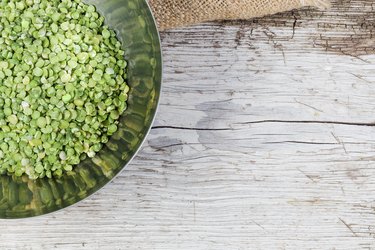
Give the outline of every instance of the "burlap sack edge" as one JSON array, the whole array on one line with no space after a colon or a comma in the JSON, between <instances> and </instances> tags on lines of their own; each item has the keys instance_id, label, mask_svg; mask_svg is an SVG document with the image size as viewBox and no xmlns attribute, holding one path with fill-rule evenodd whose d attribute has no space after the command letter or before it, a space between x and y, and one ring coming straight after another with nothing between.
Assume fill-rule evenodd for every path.
<instances>
[{"instance_id":1,"label":"burlap sack edge","mask_svg":"<svg viewBox=\"0 0 375 250\"><path fill-rule=\"evenodd\" d=\"M256 3L252 4L249 0L241 0L237 1L233 0L208 0L204 1L200 0L148 0L150 6L160 31L194 24L203 22L221 20L250 19L267 15L271 15L280 12L288 11L299 8L311 6L322 10L328 9L331 5L330 0L281 0L279 4L275 3L277 0L256 0Z\"/></svg>"}]
</instances>

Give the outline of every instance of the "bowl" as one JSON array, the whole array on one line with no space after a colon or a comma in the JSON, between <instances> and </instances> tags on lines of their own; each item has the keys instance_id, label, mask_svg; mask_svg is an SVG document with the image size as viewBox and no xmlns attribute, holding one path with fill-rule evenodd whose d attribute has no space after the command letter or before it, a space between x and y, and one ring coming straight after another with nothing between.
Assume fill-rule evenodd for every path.
<instances>
[{"instance_id":1,"label":"bowl","mask_svg":"<svg viewBox=\"0 0 375 250\"><path fill-rule=\"evenodd\" d=\"M105 18L106 25L115 30L125 52L125 58L128 63L128 84L130 88L128 104L128 108L120 119L119 129L110 139L103 149L92 159L87 159L82 162L71 171L60 178L44 178L36 180L31 180L26 177L0 176L0 218L21 218L41 215L56 211L81 201L101 188L115 177L131 160L136 154L149 131L152 125L158 104L160 92L162 67L160 41L154 19L146 0L84 0L85 3L94 5Z\"/></svg>"}]
</instances>

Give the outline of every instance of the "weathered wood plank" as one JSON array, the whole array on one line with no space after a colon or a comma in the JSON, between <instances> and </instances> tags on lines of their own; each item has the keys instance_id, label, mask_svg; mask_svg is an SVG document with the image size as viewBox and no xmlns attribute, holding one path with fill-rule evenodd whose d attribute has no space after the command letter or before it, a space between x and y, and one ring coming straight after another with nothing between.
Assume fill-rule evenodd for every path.
<instances>
[{"instance_id":1,"label":"weathered wood plank","mask_svg":"<svg viewBox=\"0 0 375 250\"><path fill-rule=\"evenodd\" d=\"M139 155L125 171L103 190L81 203L58 213L28 220L4 221L0 224L1 249L296 249L375 249L375 243L375 59L373 36L375 14L371 0L335 1L332 10L324 13L312 10L303 10L250 21L214 23L166 32L162 35L165 66L165 80L160 110L153 130Z\"/></svg>"}]
</instances>

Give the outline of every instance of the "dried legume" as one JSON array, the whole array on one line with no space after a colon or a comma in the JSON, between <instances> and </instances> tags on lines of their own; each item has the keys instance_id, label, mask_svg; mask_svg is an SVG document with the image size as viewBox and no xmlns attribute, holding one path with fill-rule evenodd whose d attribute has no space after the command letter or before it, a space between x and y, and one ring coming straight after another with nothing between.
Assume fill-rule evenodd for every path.
<instances>
[{"instance_id":1,"label":"dried legume","mask_svg":"<svg viewBox=\"0 0 375 250\"><path fill-rule=\"evenodd\" d=\"M25 174L31 179L58 176L70 170L86 156L94 157L111 135L117 131L119 117L127 107L126 102L129 89L125 82L126 76L126 63L121 45L114 32L104 24L104 17L97 13L94 6L85 4L80 0L5 0L0 2L0 168L0 172L19 176Z\"/></svg>"}]
</instances>

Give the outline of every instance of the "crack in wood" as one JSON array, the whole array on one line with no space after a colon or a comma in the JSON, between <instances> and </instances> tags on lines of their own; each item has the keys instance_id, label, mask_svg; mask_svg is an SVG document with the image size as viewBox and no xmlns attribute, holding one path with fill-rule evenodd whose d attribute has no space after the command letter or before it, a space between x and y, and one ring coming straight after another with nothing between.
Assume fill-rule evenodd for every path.
<instances>
[{"instance_id":1,"label":"crack in wood","mask_svg":"<svg viewBox=\"0 0 375 250\"><path fill-rule=\"evenodd\" d=\"M375 123L358 122L350 122L328 121L323 121L303 120L258 120L260 121L243 122L234 124L239 125L259 124L270 123L276 123L307 124L324 124L339 125L352 126L356 126L375 127ZM204 131L232 131L236 129L232 128L202 128L190 127L174 126L170 126L166 125L164 126L156 126L152 127L152 130L166 129L179 130ZM301 143L314 144L312 143L306 142L290 141L286 141L284 142L294 143ZM317 144L326 144L324 145L333 144L340 144L338 143L314 143ZM278 142L269 142L272 143L280 143Z\"/></svg>"},{"instance_id":2,"label":"crack in wood","mask_svg":"<svg viewBox=\"0 0 375 250\"><path fill-rule=\"evenodd\" d=\"M354 232L350 225L346 223L343 219L339 218L339 219L352 233L355 237L358 237L357 233Z\"/></svg>"},{"instance_id":3,"label":"crack in wood","mask_svg":"<svg viewBox=\"0 0 375 250\"><path fill-rule=\"evenodd\" d=\"M279 141L275 142L266 142L263 144L282 144L286 143L301 144L319 145L338 145L341 143L330 143L316 142L300 141Z\"/></svg>"},{"instance_id":4,"label":"crack in wood","mask_svg":"<svg viewBox=\"0 0 375 250\"><path fill-rule=\"evenodd\" d=\"M375 123L357 122L351 122L329 121L323 121L303 120L261 120L257 121L234 123L236 125L242 125L259 124L274 123L307 124L326 124L337 125L354 126L375 127ZM179 130L204 131L233 131L237 129L232 128L201 128L193 127L171 126L165 125L163 126L152 126L152 130L166 129ZM317 144L324 145L343 144L341 143L312 143L308 142L288 141L284 141L287 143L296 143ZM283 142L268 142L271 143L285 143Z\"/></svg>"},{"instance_id":5,"label":"crack in wood","mask_svg":"<svg viewBox=\"0 0 375 250\"><path fill-rule=\"evenodd\" d=\"M240 125L253 124L272 123L284 123L299 124L297 123L306 124L326 124L339 125L354 126L358 126L375 127L375 123L357 122L350 122L330 121L323 121L305 120L261 120L257 121L245 122L238 123L234 123Z\"/></svg>"},{"instance_id":6,"label":"crack in wood","mask_svg":"<svg viewBox=\"0 0 375 250\"><path fill-rule=\"evenodd\" d=\"M294 20L292 30L292 35L291 39L293 39L295 35L296 28L298 19L294 12L292 12Z\"/></svg>"},{"instance_id":7,"label":"crack in wood","mask_svg":"<svg viewBox=\"0 0 375 250\"><path fill-rule=\"evenodd\" d=\"M188 127L170 126L155 126L151 128L153 129L151 130L164 129L182 130L204 131L231 131L234 129L228 128L200 128Z\"/></svg>"}]
</instances>

